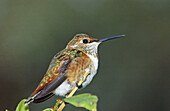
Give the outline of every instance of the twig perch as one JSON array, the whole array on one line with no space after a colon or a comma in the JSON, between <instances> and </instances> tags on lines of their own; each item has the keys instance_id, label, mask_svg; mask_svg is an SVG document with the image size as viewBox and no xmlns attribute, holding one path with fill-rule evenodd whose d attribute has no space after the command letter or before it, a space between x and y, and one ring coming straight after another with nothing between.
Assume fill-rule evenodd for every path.
<instances>
[{"instance_id":1,"label":"twig perch","mask_svg":"<svg viewBox=\"0 0 170 111\"><path fill-rule=\"evenodd\" d=\"M76 85L73 90L69 93L69 96L68 94L66 98L72 97L74 94L78 89L78 87ZM78 86L80 86L86 79L86 78L89 74L89 72L85 72L83 79L79 81ZM62 111L65 106L64 100L63 102L57 110L58 111Z\"/></svg>"}]
</instances>

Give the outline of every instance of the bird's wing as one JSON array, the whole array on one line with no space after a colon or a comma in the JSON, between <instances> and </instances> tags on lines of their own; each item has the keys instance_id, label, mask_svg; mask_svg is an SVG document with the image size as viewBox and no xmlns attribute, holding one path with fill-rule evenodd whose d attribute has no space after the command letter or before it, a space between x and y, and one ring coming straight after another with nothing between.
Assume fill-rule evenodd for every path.
<instances>
[{"instance_id":1,"label":"bird's wing","mask_svg":"<svg viewBox=\"0 0 170 111\"><path fill-rule=\"evenodd\" d=\"M53 91L64 81L65 81L66 78L65 73L66 75L65 70L66 70L69 63L74 59L79 56L79 52L81 51L73 50L68 50L64 49L64 50L60 52L56 55L54 57L51 62L47 71L45 75L41 81L37 88L31 95L27 100L27 101L29 105L29 101L40 102L41 102L49 98L54 95L53 94L52 91Z\"/></svg>"}]
</instances>

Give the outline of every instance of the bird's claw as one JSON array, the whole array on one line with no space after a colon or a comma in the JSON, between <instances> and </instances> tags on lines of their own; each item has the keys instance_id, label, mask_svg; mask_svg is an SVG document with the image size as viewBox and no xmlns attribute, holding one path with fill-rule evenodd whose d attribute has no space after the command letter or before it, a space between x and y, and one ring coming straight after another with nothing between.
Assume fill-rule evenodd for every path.
<instances>
[{"instance_id":1,"label":"bird's claw","mask_svg":"<svg viewBox=\"0 0 170 111\"><path fill-rule=\"evenodd\" d=\"M80 85L78 85L79 81L77 82L76 83L76 87L78 87L78 89L82 88L82 84Z\"/></svg>"}]
</instances>

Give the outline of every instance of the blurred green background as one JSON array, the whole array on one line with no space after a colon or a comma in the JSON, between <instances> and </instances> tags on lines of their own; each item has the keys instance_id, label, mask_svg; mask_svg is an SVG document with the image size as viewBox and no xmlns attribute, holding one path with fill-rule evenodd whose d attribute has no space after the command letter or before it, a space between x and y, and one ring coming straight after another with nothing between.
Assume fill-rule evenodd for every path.
<instances>
[{"instance_id":1,"label":"blurred green background","mask_svg":"<svg viewBox=\"0 0 170 111\"><path fill-rule=\"evenodd\" d=\"M99 51L100 63L98 73L90 85L76 93L76 94L89 92L99 96L98 111L170 111L170 35L170 13L169 0L87 0L23 0L1 0L0 3L0 110L2 111L7 108L11 111L13 111L20 100L29 96L37 86L46 71L51 60L54 55L65 47L75 34L80 33L86 33L93 37L101 39L101 38L108 37L120 34L126 34L126 37L106 42L99 47ZM40 111L45 108L53 106L57 98L61 98L55 96L47 101L39 104L32 103L30 106L31 111ZM84 111L84 109L76 108L68 104L64 111Z\"/></svg>"}]
</instances>

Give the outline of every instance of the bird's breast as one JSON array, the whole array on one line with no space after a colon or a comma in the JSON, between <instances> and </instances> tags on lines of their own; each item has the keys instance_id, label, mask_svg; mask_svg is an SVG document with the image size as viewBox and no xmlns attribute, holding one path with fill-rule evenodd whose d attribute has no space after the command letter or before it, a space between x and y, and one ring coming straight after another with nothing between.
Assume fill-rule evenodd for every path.
<instances>
[{"instance_id":1,"label":"bird's breast","mask_svg":"<svg viewBox=\"0 0 170 111\"><path fill-rule=\"evenodd\" d=\"M91 60L94 66L94 70L97 71L98 67L98 57L96 56L92 56L94 55L87 54L87 55Z\"/></svg>"},{"instance_id":2,"label":"bird's breast","mask_svg":"<svg viewBox=\"0 0 170 111\"><path fill-rule=\"evenodd\" d=\"M98 66L98 60L97 56L95 56L88 54L90 55L86 55L91 59L92 62L90 67L85 70L89 70L90 73L87 77L85 82L83 82L82 86L85 87L90 83L97 72Z\"/></svg>"},{"instance_id":3,"label":"bird's breast","mask_svg":"<svg viewBox=\"0 0 170 111\"><path fill-rule=\"evenodd\" d=\"M88 85L92 80L97 71L98 65L98 58L96 58L90 55L83 54L81 57L78 57L72 60L68 66L67 70L66 71L66 75L67 79L55 90L55 94L58 95L64 96L66 94L72 90L75 86L78 81L82 79L82 76L83 78L86 71L87 71L91 72L90 73L87 77L85 81L83 82L82 86L84 87Z\"/></svg>"}]
</instances>

